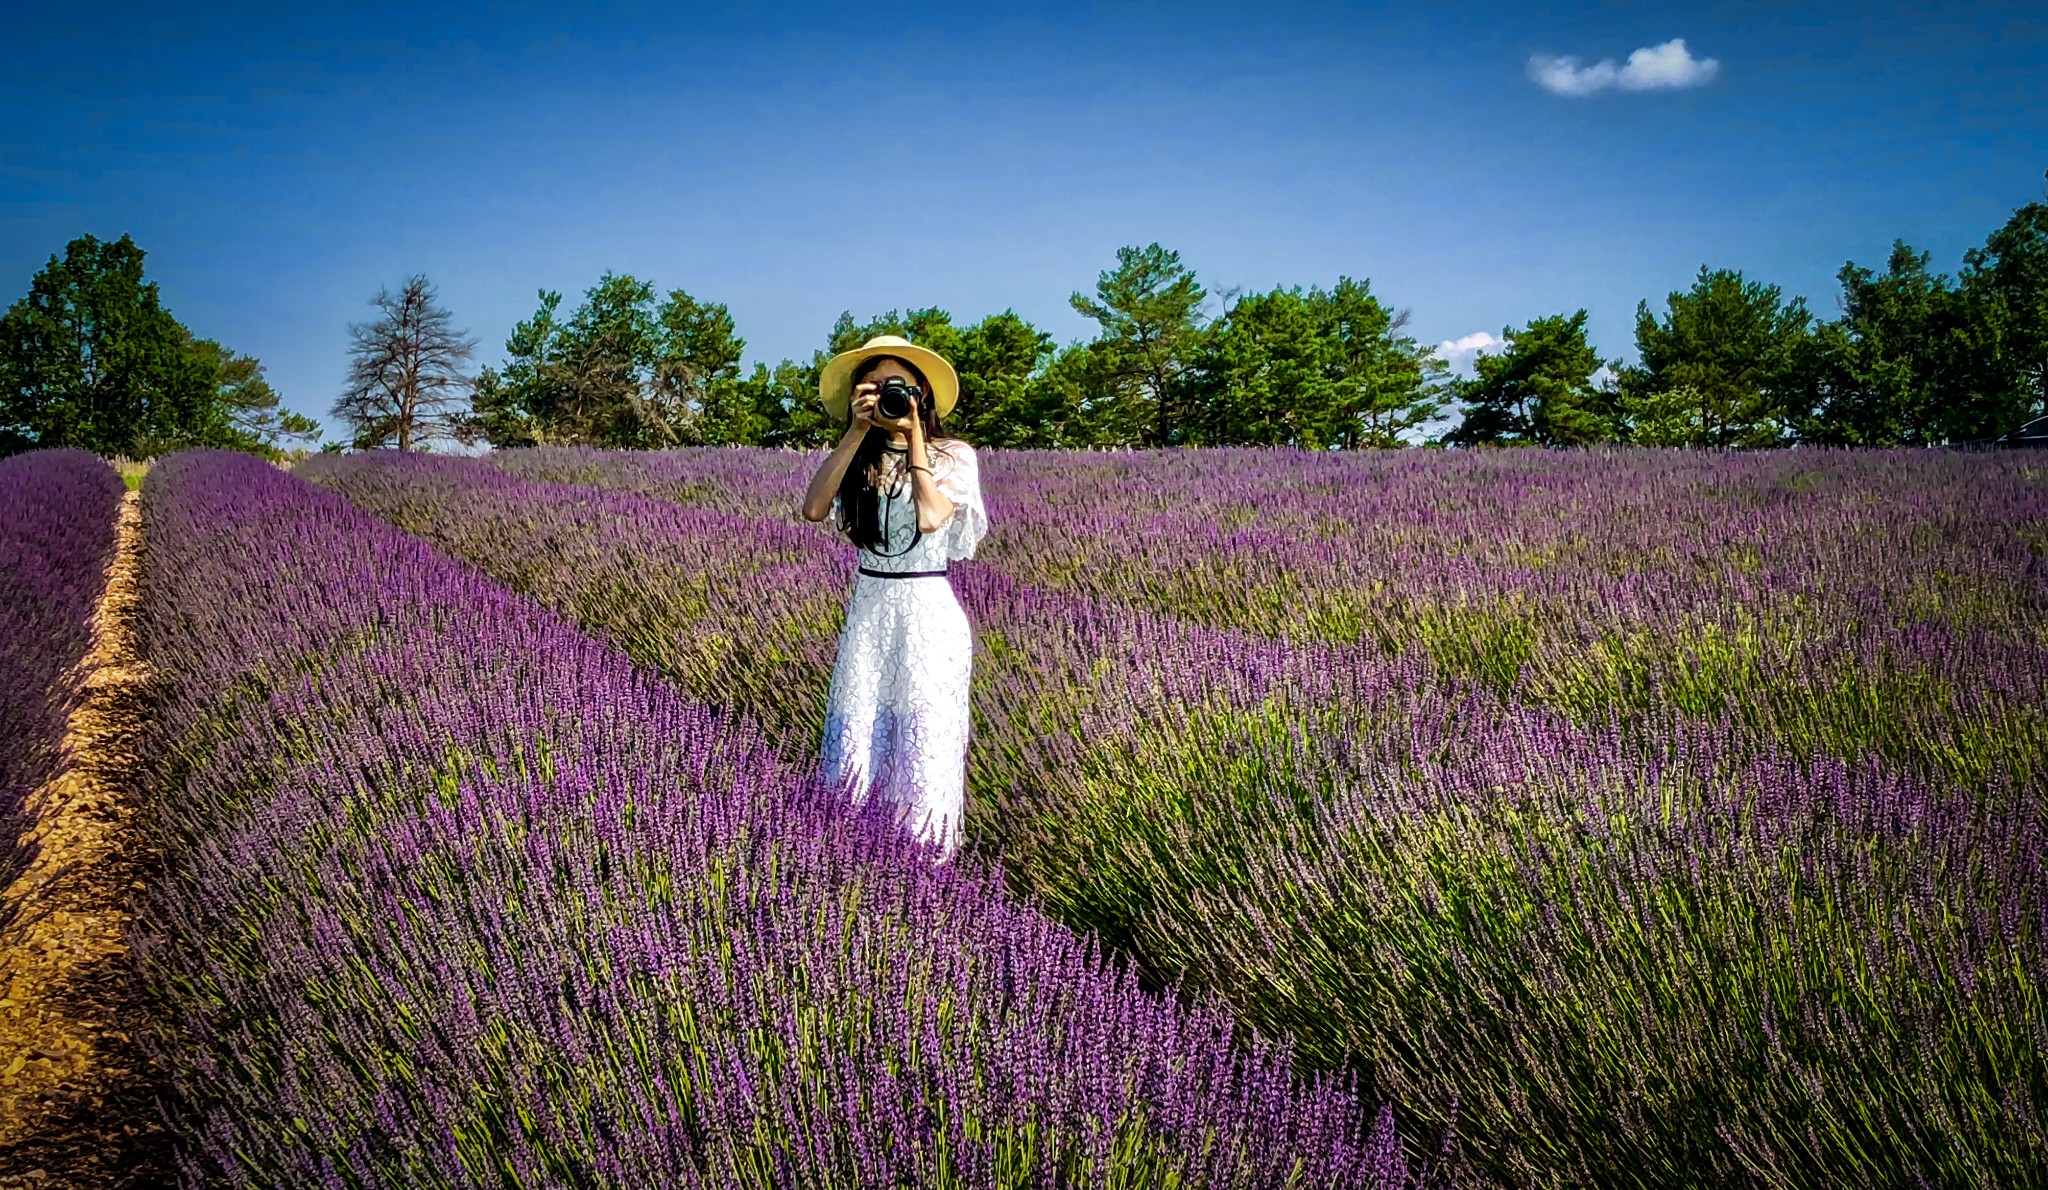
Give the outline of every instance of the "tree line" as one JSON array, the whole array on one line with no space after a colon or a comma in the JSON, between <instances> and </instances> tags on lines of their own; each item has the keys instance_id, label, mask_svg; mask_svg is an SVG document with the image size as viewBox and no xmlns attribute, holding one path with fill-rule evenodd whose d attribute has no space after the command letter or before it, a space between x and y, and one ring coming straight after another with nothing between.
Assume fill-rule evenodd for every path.
<instances>
[{"instance_id":1,"label":"tree line","mask_svg":"<svg viewBox=\"0 0 2048 1190\"><path fill-rule=\"evenodd\" d=\"M276 459L288 447L312 442L321 432L314 420L282 409L256 358L195 335L163 306L155 283L143 280L143 252L127 234L110 243L87 234L74 240L33 277L29 292L0 316L0 456L40 447L73 446L111 457L147 458L185 447L210 446L253 451Z\"/></svg>"},{"instance_id":2,"label":"tree line","mask_svg":"<svg viewBox=\"0 0 2048 1190\"><path fill-rule=\"evenodd\" d=\"M1074 304L1103 328L1094 341L1064 346L1010 309L962 326L943 308L892 310L861 322L844 312L810 358L740 369L744 343L726 306L607 272L565 316L559 292L542 292L536 314L513 329L503 367L486 367L475 377L467 409L447 408L436 433L499 447L570 443L630 448L732 444L808 447L836 440L841 426L829 422L815 397L819 371L831 356L879 334L897 334L953 361L962 389L947 430L987 446L1043 448L1281 442L1337 447L1389 445L1441 406L1442 362L1402 330L1407 315L1387 310L1365 283L1343 278L1330 290L1282 290L1239 300L1214 322L1201 317L1207 292L1174 253L1156 245L1119 251L1117 268L1102 274L1093 296L1075 294ZM372 419L357 445L395 445ZM405 339L405 328L393 323L388 338Z\"/></svg>"},{"instance_id":3,"label":"tree line","mask_svg":"<svg viewBox=\"0 0 2048 1190\"><path fill-rule=\"evenodd\" d=\"M1311 448L1627 444L1744 448L1797 444L1934 445L1992 437L2048 411L2048 202L2022 206L1949 276L1931 271L1929 254L1896 241L1882 273L1849 261L1839 272L1841 316L1823 321L1777 287L1703 265L1691 286L1635 313L1636 364L1602 358L1587 338L1584 308L1503 328L1500 349L1478 355L1472 377L1458 377L1363 280L1212 294L1173 250L1127 246L1072 307L1097 325L1093 338L1062 345L1011 309L964 324L935 306L838 319L810 358L741 368L744 345L727 306L607 271L569 311L560 292L541 290L535 315L512 328L502 364L468 370L477 342L457 330L422 275L376 297L377 318L351 327L351 375L331 410L348 435L325 449L570 444L649 449L699 444L814 448L838 437L814 395L824 361L876 334L898 334L955 362L962 395L946 429L981 445L1024 449L1284 444ZM0 322L0 449L61 443L142 455L189 440L267 450L318 433L305 419L280 412L254 361L182 332L140 278L140 253L125 236L115 246L76 240Z\"/></svg>"}]
</instances>

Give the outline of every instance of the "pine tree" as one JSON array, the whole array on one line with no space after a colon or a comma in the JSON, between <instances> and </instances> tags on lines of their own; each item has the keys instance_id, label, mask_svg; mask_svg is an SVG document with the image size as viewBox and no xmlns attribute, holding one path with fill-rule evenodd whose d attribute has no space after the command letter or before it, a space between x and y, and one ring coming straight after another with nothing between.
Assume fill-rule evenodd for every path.
<instances>
[{"instance_id":1,"label":"pine tree","mask_svg":"<svg viewBox=\"0 0 2048 1190\"><path fill-rule=\"evenodd\" d=\"M1801 414L1799 366L1811 319L1801 297L1785 301L1778 286L1745 281L1739 271L1702 267L1691 290L1668 294L1668 314L1660 321L1644 302L1638 305L1636 335L1640 364L1622 371L1620 379L1624 420L1634 441L1649 441L1651 430L1664 444L1715 447L1767 447L1785 442Z\"/></svg>"},{"instance_id":2,"label":"pine tree","mask_svg":"<svg viewBox=\"0 0 2048 1190\"><path fill-rule=\"evenodd\" d=\"M1102 411L1119 440L1153 446L1179 445L1186 436L1184 401L1189 370L1200 347L1203 323L1198 309L1208 295L1178 255L1155 242L1145 248L1125 247L1117 250L1118 267L1100 274L1093 300L1076 291L1069 300L1076 310L1096 321L1102 329L1092 348L1105 376L1116 384L1111 407Z\"/></svg>"},{"instance_id":3,"label":"pine tree","mask_svg":"<svg viewBox=\"0 0 2048 1190\"><path fill-rule=\"evenodd\" d=\"M1987 375L1980 394L1981 407L1954 431L1957 437L1991 437L2037 416L2048 415L2048 202L2034 202L2020 208L1978 248L1965 252L1962 288L1969 297L1976 337L1985 350Z\"/></svg>"},{"instance_id":4,"label":"pine tree","mask_svg":"<svg viewBox=\"0 0 2048 1190\"><path fill-rule=\"evenodd\" d=\"M1462 422L1445 436L1446 443L1557 446L1583 445L1607 440L1614 436L1612 397L1592 380L1604 364L1586 338L1587 310L1581 309L1570 315L1556 315L1533 319L1524 329L1503 328L1505 351L1479 354L1474 363L1476 375L1452 386L1462 405Z\"/></svg>"}]
</instances>

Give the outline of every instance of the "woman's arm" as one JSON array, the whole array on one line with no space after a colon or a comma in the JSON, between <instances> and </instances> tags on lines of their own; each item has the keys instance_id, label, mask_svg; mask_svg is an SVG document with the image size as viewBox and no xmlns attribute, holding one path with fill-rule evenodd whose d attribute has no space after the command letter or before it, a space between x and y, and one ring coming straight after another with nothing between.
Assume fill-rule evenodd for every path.
<instances>
[{"instance_id":1,"label":"woman's arm","mask_svg":"<svg viewBox=\"0 0 2048 1190\"><path fill-rule=\"evenodd\" d=\"M801 507L802 515L811 522L823 521L830 513L832 500L839 487L852 458L873 423L873 407L878 385L870 380L856 386L850 398L850 423L840 441L810 480Z\"/></svg>"},{"instance_id":2,"label":"woman's arm","mask_svg":"<svg viewBox=\"0 0 2048 1190\"><path fill-rule=\"evenodd\" d=\"M854 454L869 429L865 424L856 424L849 427L833 451L824 461L811 479L803 499L802 515L811 522L823 521L830 513L831 504Z\"/></svg>"}]
</instances>

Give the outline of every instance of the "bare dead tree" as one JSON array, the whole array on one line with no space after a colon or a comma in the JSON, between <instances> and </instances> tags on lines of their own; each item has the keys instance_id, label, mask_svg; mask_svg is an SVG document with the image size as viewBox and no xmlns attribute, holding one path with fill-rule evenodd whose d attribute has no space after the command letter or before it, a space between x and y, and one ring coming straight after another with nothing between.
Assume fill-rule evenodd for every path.
<instances>
[{"instance_id":1,"label":"bare dead tree","mask_svg":"<svg viewBox=\"0 0 2048 1190\"><path fill-rule=\"evenodd\" d=\"M395 446L401 450L416 450L433 441L457 441L457 424L475 380L462 369L478 342L450 329L451 314L435 304L435 291L423 275L413 275L396 296L383 289L372 302L384 312L374 322L350 324L352 360L348 385L331 410L334 417L349 426L356 448Z\"/></svg>"}]
</instances>

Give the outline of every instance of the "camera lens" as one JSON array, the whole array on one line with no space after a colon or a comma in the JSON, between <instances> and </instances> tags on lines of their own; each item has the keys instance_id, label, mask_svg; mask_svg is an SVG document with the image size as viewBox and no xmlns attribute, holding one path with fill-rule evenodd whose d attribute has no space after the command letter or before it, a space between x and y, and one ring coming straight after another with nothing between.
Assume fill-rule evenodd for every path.
<instances>
[{"instance_id":1,"label":"camera lens","mask_svg":"<svg viewBox=\"0 0 2048 1190\"><path fill-rule=\"evenodd\" d=\"M921 393L918 387L905 381L899 377L891 377L882 382L877 395L876 412L883 420L894 420L906 416Z\"/></svg>"}]
</instances>

